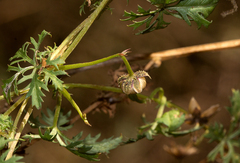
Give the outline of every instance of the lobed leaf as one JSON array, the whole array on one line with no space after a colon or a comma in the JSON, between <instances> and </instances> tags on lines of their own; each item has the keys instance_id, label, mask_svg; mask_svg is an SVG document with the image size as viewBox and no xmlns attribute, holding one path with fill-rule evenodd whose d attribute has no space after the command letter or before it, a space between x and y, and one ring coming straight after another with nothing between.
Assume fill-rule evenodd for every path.
<instances>
[{"instance_id":1,"label":"lobed leaf","mask_svg":"<svg viewBox=\"0 0 240 163\"><path fill-rule=\"evenodd\" d=\"M44 76L45 84L48 85L48 83L51 79L53 85L55 86L55 89L60 89L61 91L63 87L62 83L63 85L63 81L58 78L57 76L60 75L67 75L67 73L66 72L61 70L57 71L50 70L46 69L43 69Z\"/></svg>"},{"instance_id":2,"label":"lobed leaf","mask_svg":"<svg viewBox=\"0 0 240 163\"><path fill-rule=\"evenodd\" d=\"M46 124L41 123L38 116L34 118L32 114L29 119L29 124L34 128L40 128L38 127L45 128L51 127L53 126L55 111L53 111L48 108L47 109L47 115L42 112L41 113L41 120L43 120ZM63 112L60 112L58 120L57 127L60 131L65 130L71 129L72 125L67 125L69 122L70 121L69 118L71 114L71 110L64 115Z\"/></svg>"},{"instance_id":3,"label":"lobed leaf","mask_svg":"<svg viewBox=\"0 0 240 163\"><path fill-rule=\"evenodd\" d=\"M43 101L42 96L45 96L41 89L41 88L47 91L48 91L48 89L46 85L41 81L37 78L40 76L36 73L36 69L34 69L32 73L33 75L32 81L31 82L28 87L30 88L26 96L26 98L30 97L31 95L32 101L32 106L36 106L37 110L38 109L40 108L42 104L41 104Z\"/></svg>"},{"instance_id":4,"label":"lobed leaf","mask_svg":"<svg viewBox=\"0 0 240 163\"><path fill-rule=\"evenodd\" d=\"M32 65L33 65L33 61L29 56L28 58L27 51L28 47L30 44L31 43L27 42L22 46L23 47L19 49L14 56L10 58L11 63L9 64L12 65L16 63L22 62L22 61L30 63ZM16 59L20 58L21 58L21 59L13 61L12 61L12 60Z\"/></svg>"},{"instance_id":5,"label":"lobed leaf","mask_svg":"<svg viewBox=\"0 0 240 163\"><path fill-rule=\"evenodd\" d=\"M81 131L78 135L71 140L65 138L65 142L69 142L66 148L73 153L79 156L92 161L96 161L100 160L98 158L99 154L103 153L108 154L109 152L109 150L111 150L119 146L122 141L122 137L121 136L113 139L114 138L105 139L100 142L97 142L101 134L96 135L95 137L91 137L90 133L86 138L82 140L77 140L81 138L82 134L82 132Z\"/></svg>"},{"instance_id":6,"label":"lobed leaf","mask_svg":"<svg viewBox=\"0 0 240 163\"><path fill-rule=\"evenodd\" d=\"M174 10L178 12L177 14L171 14L174 16L178 18L180 17L187 22L188 25L192 25L191 24L190 18L197 23L199 29L203 24L203 26L208 27L211 23L210 21L206 20L206 19L216 6L218 1L219 0L184 0L182 1L181 1L176 5L172 7L168 7L165 9L170 10Z\"/></svg>"}]
</instances>

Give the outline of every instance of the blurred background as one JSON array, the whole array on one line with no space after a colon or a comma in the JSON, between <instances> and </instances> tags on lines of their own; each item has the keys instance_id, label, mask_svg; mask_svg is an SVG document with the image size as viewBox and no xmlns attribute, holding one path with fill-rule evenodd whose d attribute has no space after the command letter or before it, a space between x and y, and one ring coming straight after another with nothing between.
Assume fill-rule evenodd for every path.
<instances>
[{"instance_id":1,"label":"blurred background","mask_svg":"<svg viewBox=\"0 0 240 163\"><path fill-rule=\"evenodd\" d=\"M203 27L198 30L196 24L192 21L192 26L188 26L184 21L168 16L164 17L166 22L172 22L167 28L143 35L135 36L136 31L126 26L132 22L122 22L124 11L136 11L138 4L147 10L151 5L143 0L131 0L127 6L127 0L111 2L110 7L114 10L104 12L101 16L93 25L67 60L67 64L96 60L122 51L128 48L133 52L128 55L148 53L189 46L235 39L240 39L240 15L238 11L224 18L220 16L222 12L233 8L229 0L220 0L217 6L208 19L213 22L207 29ZM148 86L143 94L149 95L154 88L163 87L167 98L187 110L191 97L195 97L202 109L205 110L215 104L220 104L221 111L208 122L221 121L227 128L229 121L229 116L225 108L230 105L231 88L240 89L240 63L239 48L200 53L182 58L164 61L160 67L149 71L152 80L148 80ZM31 37L37 38L39 33L43 30L49 31L52 35L43 42L43 46L53 46L54 41L58 46L72 30L91 13L86 8L86 15L79 16L79 8L84 0L20 0L0 0L0 62L1 80L9 78L12 74L6 71L9 59ZM135 138L137 134L137 128L142 125L141 115L145 113L148 121L154 120L157 111L156 104L139 104L133 102L117 104L115 116L111 118L105 113L88 114L88 119L93 127L88 127L80 120L75 123L74 127L65 133L70 137L74 136L81 131L84 131L83 138L90 133L94 137L98 132L102 134L100 139L123 135L123 139ZM184 145L190 140L189 136L173 139L158 135L153 142L144 139L136 143L119 147L111 151L108 156L100 155L101 162L108 163L138 162L149 163L165 162L170 163L175 163L179 161L163 150L163 145L170 145L172 141ZM74 155L57 144L50 143L42 140L37 142L26 150L27 154L23 161L30 163L38 163L43 162L48 163L59 162L57 163L75 162L88 163L89 161ZM104 85L111 85L112 79L108 72L118 69L121 64L86 71L78 73L64 80L65 83L86 83ZM84 89L72 89L71 92L82 110L88 107L96 98L99 91ZM200 152L182 159L183 163L196 163L204 159L215 144L209 144L205 141L198 147ZM56 103L52 98L44 98L43 113L47 107L53 109ZM64 100L63 107L66 111L72 110L72 117L78 114L68 102ZM137 61L130 64L144 66L148 61ZM36 133L37 130L26 127L25 132L31 131ZM34 110L34 116L38 115L39 111ZM1 107L5 106L5 102L1 101ZM45 94L50 97L50 93Z\"/></svg>"}]
</instances>

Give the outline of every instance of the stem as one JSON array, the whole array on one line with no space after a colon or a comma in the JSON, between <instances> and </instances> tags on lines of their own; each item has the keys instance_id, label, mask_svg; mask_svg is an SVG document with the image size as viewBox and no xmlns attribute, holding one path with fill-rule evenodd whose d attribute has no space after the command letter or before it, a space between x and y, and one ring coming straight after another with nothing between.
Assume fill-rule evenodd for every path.
<instances>
[{"instance_id":1,"label":"stem","mask_svg":"<svg viewBox=\"0 0 240 163\"><path fill-rule=\"evenodd\" d=\"M60 114L62 99L62 93L60 92L58 92L57 99L57 104L55 112L53 124L53 128L57 127L59 115Z\"/></svg>"},{"instance_id":2,"label":"stem","mask_svg":"<svg viewBox=\"0 0 240 163\"><path fill-rule=\"evenodd\" d=\"M74 37L76 37L76 36L83 28L87 20L86 18L82 23L75 28L64 40L60 45L52 54L50 60L53 60L57 58L62 55L62 54L71 43Z\"/></svg>"},{"instance_id":3,"label":"stem","mask_svg":"<svg viewBox=\"0 0 240 163\"><path fill-rule=\"evenodd\" d=\"M86 117L86 114L83 114L80 109L79 107L76 103L72 98L68 91L67 91L64 87L62 91L61 91L64 97L69 101L79 114L82 119L85 123L86 124L90 126L91 126L88 121Z\"/></svg>"},{"instance_id":4,"label":"stem","mask_svg":"<svg viewBox=\"0 0 240 163\"><path fill-rule=\"evenodd\" d=\"M24 95L19 99L15 102L17 103L15 103L3 114L6 116L7 116L15 109L16 109L17 106L20 105L21 102L25 99L26 95L27 94Z\"/></svg>"},{"instance_id":5,"label":"stem","mask_svg":"<svg viewBox=\"0 0 240 163\"><path fill-rule=\"evenodd\" d=\"M28 93L29 89L21 89L23 90L19 90L19 95L25 94ZM11 97L18 95L14 92L16 91L11 91L13 92L10 92L10 97ZM3 94L2 96L1 94L0 99L0 100L4 100L5 99Z\"/></svg>"},{"instance_id":6,"label":"stem","mask_svg":"<svg viewBox=\"0 0 240 163\"><path fill-rule=\"evenodd\" d=\"M16 140L12 142L10 149L5 160L7 160L11 158L12 156L18 141L20 137L21 133L23 130L33 110L33 108L31 107L29 107L27 112L22 122L21 123L21 124L16 134L14 139Z\"/></svg>"},{"instance_id":7,"label":"stem","mask_svg":"<svg viewBox=\"0 0 240 163\"><path fill-rule=\"evenodd\" d=\"M10 138L8 139L13 139L15 131L15 130L17 127L17 125L22 114L22 113L26 106L29 99L30 98L28 98L24 100L19 110L14 122L12 130L10 134ZM10 145L13 143L11 142L8 144Z\"/></svg>"},{"instance_id":8,"label":"stem","mask_svg":"<svg viewBox=\"0 0 240 163\"><path fill-rule=\"evenodd\" d=\"M94 12L83 22L63 41L65 43L63 44L62 42L61 47L63 47L51 55L51 60L54 59L58 58L61 54L62 53L58 53L66 49L67 48L65 52L62 54L61 58L65 61L70 54L75 48L80 41L86 33L92 24L95 20L100 14L101 11L103 10L110 0L103 0ZM69 45L70 44L72 44L68 47L65 47ZM76 37L74 40L72 39L75 37Z\"/></svg>"},{"instance_id":9,"label":"stem","mask_svg":"<svg viewBox=\"0 0 240 163\"><path fill-rule=\"evenodd\" d=\"M108 57L107 57L97 60L89 62L74 64L67 65L63 65L59 66L59 69L62 70L66 70L79 68L93 65L101 63L109 60L120 56L119 53L117 54L112 55Z\"/></svg>"},{"instance_id":10,"label":"stem","mask_svg":"<svg viewBox=\"0 0 240 163\"><path fill-rule=\"evenodd\" d=\"M161 118L162 115L166 104L167 100L165 96L163 96L161 100L161 103L157 113L156 119ZM151 129L154 130L155 130L158 124L158 123L159 122L155 121L152 126Z\"/></svg>"},{"instance_id":11,"label":"stem","mask_svg":"<svg viewBox=\"0 0 240 163\"><path fill-rule=\"evenodd\" d=\"M122 90L119 88L114 87L104 86L89 84L63 84L63 87L68 88L87 88L100 90L105 91L115 92L118 93L122 93Z\"/></svg>"},{"instance_id":12,"label":"stem","mask_svg":"<svg viewBox=\"0 0 240 163\"><path fill-rule=\"evenodd\" d=\"M123 60L128 72L129 76L133 76L134 74L134 72L133 72L131 67L128 61L125 56L121 56L122 60Z\"/></svg>"}]
</instances>

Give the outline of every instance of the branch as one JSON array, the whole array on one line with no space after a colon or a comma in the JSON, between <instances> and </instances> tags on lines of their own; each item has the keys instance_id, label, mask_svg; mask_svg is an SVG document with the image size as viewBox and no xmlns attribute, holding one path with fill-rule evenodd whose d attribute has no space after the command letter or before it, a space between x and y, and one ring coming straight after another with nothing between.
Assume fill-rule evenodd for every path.
<instances>
[{"instance_id":1,"label":"branch","mask_svg":"<svg viewBox=\"0 0 240 163\"><path fill-rule=\"evenodd\" d=\"M192 46L162 51L158 52L141 54L137 54L133 56L128 56L126 57L128 61L145 60L150 60L150 62L146 65L145 70L147 70L153 65L160 66L162 60L163 61L168 60L173 58L184 57L191 54L199 52L210 51L227 49L231 48L240 47L240 39L235 39L237 40L233 40L220 42L205 44ZM68 71L68 74L71 75L75 74L75 73L106 66L113 65L113 64L122 63L122 59L120 58L115 58L113 59L105 62L90 66L80 68Z\"/></svg>"}]
</instances>

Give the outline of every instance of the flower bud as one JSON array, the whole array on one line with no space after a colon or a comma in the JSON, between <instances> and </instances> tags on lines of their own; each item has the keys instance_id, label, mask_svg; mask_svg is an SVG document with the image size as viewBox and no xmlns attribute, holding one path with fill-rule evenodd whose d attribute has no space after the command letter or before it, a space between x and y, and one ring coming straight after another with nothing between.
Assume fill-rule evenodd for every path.
<instances>
[{"instance_id":1,"label":"flower bud","mask_svg":"<svg viewBox=\"0 0 240 163\"><path fill-rule=\"evenodd\" d=\"M141 93L142 91L146 86L146 81L145 77L148 76L150 78L151 78L147 72L143 71L138 71L134 73L135 74L131 76L128 74L122 75L122 76L118 78L118 83L122 90L125 94L132 94Z\"/></svg>"}]
</instances>

